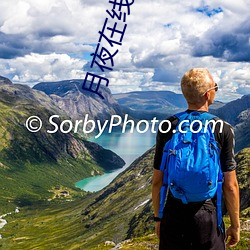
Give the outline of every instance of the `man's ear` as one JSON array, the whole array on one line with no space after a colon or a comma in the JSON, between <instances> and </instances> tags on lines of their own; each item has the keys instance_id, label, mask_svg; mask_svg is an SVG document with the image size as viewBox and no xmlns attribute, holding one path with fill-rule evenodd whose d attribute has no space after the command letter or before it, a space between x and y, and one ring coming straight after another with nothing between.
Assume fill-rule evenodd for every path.
<instances>
[{"instance_id":1,"label":"man's ear","mask_svg":"<svg viewBox=\"0 0 250 250\"><path fill-rule=\"evenodd\" d=\"M210 97L210 94L209 91L205 93L204 96L207 101Z\"/></svg>"}]
</instances>

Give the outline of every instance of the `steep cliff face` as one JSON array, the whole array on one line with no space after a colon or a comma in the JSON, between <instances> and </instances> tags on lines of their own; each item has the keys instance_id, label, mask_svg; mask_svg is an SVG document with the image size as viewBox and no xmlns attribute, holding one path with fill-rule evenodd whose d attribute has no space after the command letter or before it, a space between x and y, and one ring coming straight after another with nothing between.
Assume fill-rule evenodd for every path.
<instances>
[{"instance_id":1,"label":"steep cliff face","mask_svg":"<svg viewBox=\"0 0 250 250\"><path fill-rule=\"evenodd\" d=\"M232 125L234 127L236 143L235 149L235 153L242 149L250 146L250 115L249 117L250 109L250 95L246 95L241 98L228 103L222 107L214 110L212 110L212 113L216 115Z\"/></svg>"},{"instance_id":2,"label":"steep cliff face","mask_svg":"<svg viewBox=\"0 0 250 250\"><path fill-rule=\"evenodd\" d=\"M228 103L215 111L213 112L221 118L228 122L234 126L238 123L237 118L239 116L241 112L246 110L250 108L250 93L249 95L245 95L241 98Z\"/></svg>"},{"instance_id":3,"label":"steep cliff face","mask_svg":"<svg viewBox=\"0 0 250 250\"><path fill-rule=\"evenodd\" d=\"M250 108L248 108L240 113L237 118L236 120L237 124L236 123L235 130L236 142L235 151L237 152L242 149L248 147L250 147Z\"/></svg>"},{"instance_id":4,"label":"steep cliff face","mask_svg":"<svg viewBox=\"0 0 250 250\"><path fill-rule=\"evenodd\" d=\"M48 96L49 94L53 100L57 105L61 109L65 111L69 117L75 119L79 119L84 118L85 114L88 114L90 119L98 120L103 121L110 118L113 114L121 115L123 114L118 103L111 94L110 90L106 87L100 86L100 90L104 96L104 100L99 97L98 95L88 91L82 89L83 80L69 80L57 82L47 82L39 83L32 88L38 90L45 92Z\"/></svg>"}]
</instances>

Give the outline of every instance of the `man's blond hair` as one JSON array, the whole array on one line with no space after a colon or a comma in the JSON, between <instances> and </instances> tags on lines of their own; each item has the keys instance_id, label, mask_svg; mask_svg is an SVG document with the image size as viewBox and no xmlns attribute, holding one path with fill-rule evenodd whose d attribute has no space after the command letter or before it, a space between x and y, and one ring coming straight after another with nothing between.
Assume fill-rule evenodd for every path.
<instances>
[{"instance_id":1,"label":"man's blond hair","mask_svg":"<svg viewBox=\"0 0 250 250\"><path fill-rule=\"evenodd\" d=\"M196 104L202 102L201 98L208 89L212 87L213 83L213 80L211 75L209 71L205 68L193 68L184 74L181 81L181 88L184 96L188 103L192 104Z\"/></svg>"}]
</instances>

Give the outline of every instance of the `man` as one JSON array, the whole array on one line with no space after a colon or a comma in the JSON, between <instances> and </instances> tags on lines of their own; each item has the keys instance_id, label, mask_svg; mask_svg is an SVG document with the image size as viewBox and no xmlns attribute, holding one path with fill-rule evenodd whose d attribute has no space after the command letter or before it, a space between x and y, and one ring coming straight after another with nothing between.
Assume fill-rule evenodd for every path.
<instances>
[{"instance_id":1,"label":"man","mask_svg":"<svg viewBox=\"0 0 250 250\"><path fill-rule=\"evenodd\" d=\"M178 118L173 116L168 118L172 125L171 130L167 133L162 133L158 131L157 137L152 184L152 195L154 210L155 227L156 233L160 241L159 250L183 250L194 249L201 250L205 249L214 250L220 250L225 249L225 239L227 242L226 247L229 248L237 245L239 241L240 235L239 208L239 189L236 177L236 164L234 158L234 135L232 127L227 123L223 121L223 129L220 134L218 124L216 124L214 135L220 151L220 160L224 178L223 187L223 194L225 202L230 218L231 224L225 234L217 225L216 202L214 198L200 202L192 202L184 205L181 200L177 199L169 192L167 198L164 210L163 218L159 219L160 190L163 182L163 173L160 168L164 145L171 138L178 123ZM218 89L217 85L213 80L211 75L207 69L199 68L195 68L185 73L181 81L181 88L188 105L188 113L193 111L204 112L208 112L208 106L214 102L215 94ZM163 127L162 131L166 130Z\"/></svg>"}]
</instances>

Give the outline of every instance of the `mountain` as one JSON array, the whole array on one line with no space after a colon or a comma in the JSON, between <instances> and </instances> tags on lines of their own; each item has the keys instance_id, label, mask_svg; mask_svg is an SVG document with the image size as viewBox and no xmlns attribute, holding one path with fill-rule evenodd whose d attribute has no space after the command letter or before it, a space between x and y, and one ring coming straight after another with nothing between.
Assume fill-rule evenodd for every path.
<instances>
[{"instance_id":1,"label":"mountain","mask_svg":"<svg viewBox=\"0 0 250 250\"><path fill-rule=\"evenodd\" d=\"M213 110L216 110L223 107L223 106L226 104L220 101L213 101L215 102L211 105L209 107L210 112L213 112Z\"/></svg>"},{"instance_id":2,"label":"mountain","mask_svg":"<svg viewBox=\"0 0 250 250\"><path fill-rule=\"evenodd\" d=\"M216 110L213 110L212 113L223 119L228 122L234 127L235 133L236 144L235 145L235 152L237 152L242 149L248 147L250 147L250 115L249 117L250 109L250 95L245 95L241 97L241 98L228 103L222 107Z\"/></svg>"},{"instance_id":3,"label":"mountain","mask_svg":"<svg viewBox=\"0 0 250 250\"><path fill-rule=\"evenodd\" d=\"M164 119L168 116L182 111L187 109L187 104L185 99L182 94L177 94L173 92L169 91L136 91L138 92L133 92L117 94L113 95L120 105L124 113L127 113L133 117L139 119L151 119L156 116L159 119ZM215 110L223 106L225 104L216 101L210 108L211 110Z\"/></svg>"},{"instance_id":4,"label":"mountain","mask_svg":"<svg viewBox=\"0 0 250 250\"><path fill-rule=\"evenodd\" d=\"M80 101L86 100L86 107L98 106L90 115L99 118L97 111L103 101L98 96L89 93L93 97L82 97L80 87L59 82L53 85L51 92L47 91L50 96L40 91L22 85L0 84L0 181L1 185L0 212L9 212L17 204L20 208L20 213L13 213L6 218L8 222L0 232L2 236L0 246L4 249L59 249L106 249L96 247L107 240L118 243L124 240L154 232L154 224L152 220L152 210L151 189L154 148L150 149L132 163L129 168L117 176L115 180L101 191L93 193L80 192L74 188L73 183L91 175L91 173L98 174L106 170L111 166L119 167L123 164L122 160L117 156L95 144L85 141L85 138L78 134L66 134L59 132L52 134L47 134L46 129L52 129L52 125L48 123L48 118L55 113L61 117L55 122L59 125L64 119L78 118L78 103L71 103L70 97L78 96ZM249 209L249 148L239 152L236 156L241 192L241 209ZM44 123L40 133L30 133L25 127L25 120L32 115L38 115ZM244 108L237 113L236 124L241 124L242 134L249 121L248 108ZM67 113L59 109L60 103L55 101L56 97L61 100ZM70 193L69 198L60 197L62 191L63 195ZM94 96L100 100L96 99L97 104L92 102ZM50 85L42 87L50 89ZM82 108L81 115L85 114Z\"/></svg>"},{"instance_id":5,"label":"mountain","mask_svg":"<svg viewBox=\"0 0 250 250\"><path fill-rule=\"evenodd\" d=\"M111 115L117 114L122 116L123 114L117 102L113 97L110 92L109 88L100 85L100 90L105 99L101 99L97 94L82 89L83 80L79 79L74 80L68 80L56 82L43 82L39 83L32 88L34 89L42 91L51 97L58 107L64 111L70 117L76 120L79 119L84 119L84 117L87 113L89 115L89 119L104 121L110 119Z\"/></svg>"},{"instance_id":6,"label":"mountain","mask_svg":"<svg viewBox=\"0 0 250 250\"><path fill-rule=\"evenodd\" d=\"M83 119L86 114L88 114L90 119L99 120L103 122L106 120L110 120L111 115L116 114L122 116L127 113L131 119L137 120L146 119L150 120L155 117L158 119L163 119L175 113L185 110L187 106L186 102L182 94L177 94L170 91L142 91L111 95L110 91L108 88L101 86L101 90L105 98L103 101L98 95L81 89L82 80L67 80L67 81L40 83L34 86L33 88L44 92L50 96L59 108L65 111L71 118L76 120L80 118ZM236 152L246 147L250 147L250 142L245 135L250 133L249 119L244 119L247 109L250 109L250 95L246 95L241 98L225 104L217 101L209 108L210 112L214 114L235 126L236 142Z\"/></svg>"},{"instance_id":7,"label":"mountain","mask_svg":"<svg viewBox=\"0 0 250 250\"><path fill-rule=\"evenodd\" d=\"M214 113L221 118L228 122L232 125L235 126L238 122L238 120L237 119L241 112L250 108L250 93L249 95L245 95L243 96L239 99L232 101L228 103L222 107L216 110Z\"/></svg>"},{"instance_id":8,"label":"mountain","mask_svg":"<svg viewBox=\"0 0 250 250\"><path fill-rule=\"evenodd\" d=\"M120 115L121 117L127 114L134 120L145 119L151 120L154 116L158 119L163 119L172 114L183 110L187 108L186 102L182 94L177 94L170 91L145 91L116 94L112 95L109 89L101 85L100 89L104 97L104 101L97 95L91 92L82 89L83 80L79 79L72 80L68 80L56 82L41 82L34 86L33 89L39 90L44 92L52 98L59 108L65 111L71 118L76 120L83 117L87 114L89 115L89 119L99 120L102 122L109 120L112 115ZM216 102L211 106L211 110L215 110L223 106L224 104L220 102Z\"/></svg>"},{"instance_id":9,"label":"mountain","mask_svg":"<svg viewBox=\"0 0 250 250\"><path fill-rule=\"evenodd\" d=\"M124 109L130 110L130 112L139 113L146 112L146 114L151 114L152 117L155 113L156 114L160 115L165 114L164 119L166 116L166 114L173 114L177 112L185 110L187 108L187 104L182 94L177 94L173 92L169 91L139 91L137 92L133 92L118 94L113 95L118 102L122 107ZM225 104L219 101L215 101L209 108L212 113L218 116L228 122L234 126L239 123L238 117L240 113L250 108L250 95L245 95L241 98Z\"/></svg>"},{"instance_id":10,"label":"mountain","mask_svg":"<svg viewBox=\"0 0 250 250\"><path fill-rule=\"evenodd\" d=\"M114 97L123 108L124 112L128 113L130 115L139 119L152 119L155 115L159 119L163 119L167 116L171 114L176 113L180 111L180 109L184 109L187 107L186 102L183 95L179 94L169 91L136 91L138 92L133 92L118 94L113 94Z\"/></svg>"},{"instance_id":11,"label":"mountain","mask_svg":"<svg viewBox=\"0 0 250 250\"><path fill-rule=\"evenodd\" d=\"M59 130L55 133L48 133L47 130L53 130L54 126L48 121L50 116L56 114L60 117L54 121L57 126L61 125L62 121L69 118L64 112L57 107L52 99L44 93L40 91L34 90L27 86L15 84L8 84L1 83L0 88L0 178L2 194L0 200L0 211L7 210L9 206L12 206L36 202L41 199L45 199L50 198L52 194L48 191L54 186L62 186L74 189L74 183L84 178L122 167L125 163L119 156L111 152L94 143L89 142L78 134L64 133ZM43 124L41 130L36 133L29 132L26 127L26 120L31 116L39 116ZM37 126L37 122L31 125Z\"/></svg>"},{"instance_id":12,"label":"mountain","mask_svg":"<svg viewBox=\"0 0 250 250\"><path fill-rule=\"evenodd\" d=\"M83 207L82 214L82 222L84 226L83 232L86 243L84 246L89 247L104 241L109 240L116 242L116 243L128 238L142 234L153 230L154 225L152 222L152 208L151 191L152 169L154 151L154 147L137 159L122 173L116 177L114 181L96 195L91 197L91 202ZM97 236L92 232L98 232Z\"/></svg>"},{"instance_id":13,"label":"mountain","mask_svg":"<svg viewBox=\"0 0 250 250\"><path fill-rule=\"evenodd\" d=\"M147 222L141 233L147 231L146 229L153 230L152 216L151 212L151 184L153 149L151 150L135 161L125 172L121 174L107 187L101 191L94 193L86 194L81 198L76 198L68 202L61 200L55 200L30 207L20 207L20 213L7 217L8 223L1 232L2 238L1 243L4 249L49 249L56 249L60 250L65 249L89 249L107 240L111 240L117 243L128 237L130 227L136 216L141 216L146 213ZM144 211L145 207L149 209L147 213Z\"/></svg>"},{"instance_id":14,"label":"mountain","mask_svg":"<svg viewBox=\"0 0 250 250\"><path fill-rule=\"evenodd\" d=\"M242 149L248 147L250 147L250 108L248 108L240 113L237 118L236 121L237 123L235 127L235 134L236 140L235 151L237 152Z\"/></svg>"},{"instance_id":15,"label":"mountain","mask_svg":"<svg viewBox=\"0 0 250 250\"><path fill-rule=\"evenodd\" d=\"M0 85L3 84L13 84L9 79L4 77L0 76Z\"/></svg>"}]
</instances>

